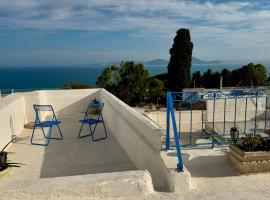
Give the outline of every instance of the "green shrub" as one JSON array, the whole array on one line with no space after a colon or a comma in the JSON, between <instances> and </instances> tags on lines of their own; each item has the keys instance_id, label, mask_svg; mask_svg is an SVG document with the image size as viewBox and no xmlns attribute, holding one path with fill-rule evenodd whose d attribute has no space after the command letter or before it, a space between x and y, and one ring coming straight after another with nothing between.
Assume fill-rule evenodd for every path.
<instances>
[{"instance_id":1,"label":"green shrub","mask_svg":"<svg viewBox=\"0 0 270 200\"><path fill-rule=\"evenodd\" d=\"M247 134L246 136L242 138L242 143L238 145L242 150L247 152L256 151L270 151L270 139L269 137L265 138L260 135L256 134Z\"/></svg>"}]
</instances>

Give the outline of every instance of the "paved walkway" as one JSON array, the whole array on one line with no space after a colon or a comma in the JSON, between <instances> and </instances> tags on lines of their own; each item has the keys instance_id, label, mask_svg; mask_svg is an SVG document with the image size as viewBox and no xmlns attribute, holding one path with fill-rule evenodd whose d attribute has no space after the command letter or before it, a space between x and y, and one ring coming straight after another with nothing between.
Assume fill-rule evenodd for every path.
<instances>
[{"instance_id":1,"label":"paved walkway","mask_svg":"<svg viewBox=\"0 0 270 200\"><path fill-rule=\"evenodd\" d=\"M80 139L77 139L77 134L81 124L77 121L82 117L82 113L77 115L67 116L63 116L58 119L62 122L60 126L63 132L64 140L52 140L48 147L37 146L30 144L30 138L32 130L24 129L18 138L16 143L12 144L7 150L9 153L8 158L9 162L16 163L16 167L12 167L7 175L0 177L0 181L9 180L20 180L50 177L55 177L76 175L102 173L107 172L114 172L132 170L136 170L135 166L110 132L108 132L108 138L101 141L94 142L88 137ZM38 130L35 138L37 142L43 142L40 129ZM97 128L97 137L102 135L104 132L102 126ZM88 133L88 128L86 125L82 133ZM54 128L53 135L57 135L57 128Z\"/></svg>"},{"instance_id":2,"label":"paved walkway","mask_svg":"<svg viewBox=\"0 0 270 200\"><path fill-rule=\"evenodd\" d=\"M228 147L218 147L213 149L201 148L203 149L183 149L183 161L186 168L189 172L191 176L191 190L186 193L181 195L165 194L161 194L160 199L166 196L171 199L186 199L191 200L195 199L206 200L230 200L235 199L252 200L256 199L265 200L270 200L270 173L265 173L245 175L241 175L233 168L227 155ZM172 168L176 166L177 162L176 153L174 150L167 153L167 160L166 164ZM166 153L162 152L164 157Z\"/></svg>"}]
</instances>

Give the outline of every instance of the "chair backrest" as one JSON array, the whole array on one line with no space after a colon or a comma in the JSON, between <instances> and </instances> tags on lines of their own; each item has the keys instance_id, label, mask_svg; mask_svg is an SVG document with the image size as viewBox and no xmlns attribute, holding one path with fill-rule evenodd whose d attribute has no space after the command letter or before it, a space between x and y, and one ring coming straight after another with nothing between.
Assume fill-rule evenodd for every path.
<instances>
[{"instance_id":1,"label":"chair backrest","mask_svg":"<svg viewBox=\"0 0 270 200\"><path fill-rule=\"evenodd\" d=\"M36 115L36 119L37 117L40 121L40 113L43 112L51 112L52 116L52 119L56 118L54 110L52 106L50 105L40 105L34 104L33 107L35 111Z\"/></svg>"},{"instance_id":2,"label":"chair backrest","mask_svg":"<svg viewBox=\"0 0 270 200\"><path fill-rule=\"evenodd\" d=\"M88 115L91 109L99 109L100 111L99 115L98 116L99 119L100 115L102 115L102 111L104 106L104 103L102 102L98 102L100 103L92 103L88 104L87 110L85 114L86 114L85 118L86 116L88 119Z\"/></svg>"},{"instance_id":3,"label":"chair backrest","mask_svg":"<svg viewBox=\"0 0 270 200\"><path fill-rule=\"evenodd\" d=\"M102 111L104 104L103 102L98 102L100 103L91 103L88 105L88 109L94 108L97 109L101 109Z\"/></svg>"}]
</instances>

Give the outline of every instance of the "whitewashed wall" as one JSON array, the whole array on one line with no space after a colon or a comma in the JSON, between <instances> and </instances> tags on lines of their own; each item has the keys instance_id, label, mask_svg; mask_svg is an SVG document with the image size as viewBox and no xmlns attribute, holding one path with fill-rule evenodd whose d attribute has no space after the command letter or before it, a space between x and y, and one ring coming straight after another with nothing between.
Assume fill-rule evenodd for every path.
<instances>
[{"instance_id":1,"label":"whitewashed wall","mask_svg":"<svg viewBox=\"0 0 270 200\"><path fill-rule=\"evenodd\" d=\"M14 94L4 98L0 101L0 147L2 147L8 143L11 139L12 133L18 135L23 128L24 124L34 121L35 115L33 108L33 104L49 104L53 106L56 112L60 115L75 114L78 112L85 111L87 105L94 98L103 101L105 105L103 113L107 127L117 140L127 154L133 162L137 169L146 170L150 172L152 176L153 182L156 188L161 188L170 191L175 190L174 182L172 182L172 171L175 172L175 169L168 169L165 165L160 153L161 143L161 138L163 134L162 130L153 122L130 107L108 92L103 89L95 89L91 90L67 90L45 91L39 91ZM184 174L185 173L174 173L173 177ZM176 179L181 182L182 179ZM12 120L12 128L10 126Z\"/></svg>"},{"instance_id":2,"label":"whitewashed wall","mask_svg":"<svg viewBox=\"0 0 270 200\"><path fill-rule=\"evenodd\" d=\"M18 135L21 131L22 130L25 123L25 100L23 95L17 94L12 94L0 100L0 150L9 142L11 141L12 137L12 135Z\"/></svg>"},{"instance_id":3,"label":"whitewashed wall","mask_svg":"<svg viewBox=\"0 0 270 200\"><path fill-rule=\"evenodd\" d=\"M161 129L148 119L130 107L108 92L104 89L100 90L100 99L105 103L104 112L103 111L106 124L109 129L113 134L122 147L126 152L135 165L137 169L147 169L151 173L154 185L159 188L163 188L170 190L171 182L169 172L164 163L160 155L161 141L162 132Z\"/></svg>"},{"instance_id":4,"label":"whitewashed wall","mask_svg":"<svg viewBox=\"0 0 270 200\"><path fill-rule=\"evenodd\" d=\"M245 113L246 99L244 98L239 98L241 99L237 99L237 106L235 111L235 100L233 99L227 99L226 102L226 114L225 112L226 121L230 122L234 121L234 116L236 111L236 121L240 122L245 120ZM215 101L215 121L223 121L224 119L224 109L225 103L224 99L220 99ZM254 98L248 98L247 101L247 108L246 119L249 120L253 120L255 117L256 103L256 99ZM259 97L257 101L257 116L263 117L261 116L264 115L266 108L266 98L264 97ZM212 100L208 100L207 103L207 121L213 121L213 109L214 101Z\"/></svg>"},{"instance_id":5,"label":"whitewashed wall","mask_svg":"<svg viewBox=\"0 0 270 200\"><path fill-rule=\"evenodd\" d=\"M189 111L184 111L178 112L180 111L175 111L175 116L178 132L179 130L179 124L180 126L180 132L190 132L191 129L193 133L194 132L200 132L202 129L202 125L204 129L204 124L202 124L202 120L202 118L206 119L205 110L202 117L202 111L200 110L196 110L192 111L192 112L192 122L193 120L192 127L191 126L190 122L191 116L191 112ZM167 115L166 111L155 111L153 112L149 112L145 113L145 115L156 123L163 129L165 130L166 128L166 121ZM170 119L170 128L172 134L173 132L172 121Z\"/></svg>"},{"instance_id":6,"label":"whitewashed wall","mask_svg":"<svg viewBox=\"0 0 270 200\"><path fill-rule=\"evenodd\" d=\"M76 110L77 111L85 111L86 107L91 101L93 98L97 98L98 100L99 96L98 89L80 89L76 90L71 90L73 91L67 90L48 90L46 91L47 103L53 106L55 112L59 112L64 110L71 113Z\"/></svg>"}]
</instances>

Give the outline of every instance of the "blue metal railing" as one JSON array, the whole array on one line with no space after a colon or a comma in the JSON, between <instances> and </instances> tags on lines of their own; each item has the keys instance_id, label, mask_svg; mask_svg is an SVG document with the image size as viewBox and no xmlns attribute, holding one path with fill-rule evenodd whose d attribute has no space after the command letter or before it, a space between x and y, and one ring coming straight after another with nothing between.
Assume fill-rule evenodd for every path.
<instances>
[{"instance_id":1,"label":"blue metal railing","mask_svg":"<svg viewBox=\"0 0 270 200\"><path fill-rule=\"evenodd\" d=\"M198 93L199 92L167 92L167 104L166 139L166 150L168 150L172 147L176 147L178 160L177 168L183 171L183 164L182 159L181 146L212 145L212 147L216 144L227 144L231 142L231 140L226 139L222 141L216 138L230 136L226 128L228 121L232 121L233 127L237 127L238 125L240 115L240 111L245 113L241 117L241 123L244 122L243 134L251 133L255 134L259 131L257 123L259 119L258 106L264 102L265 103L264 120L264 126L263 131L270 129L267 125L267 112L268 96L270 96L269 90L253 89L237 89L233 90L217 90ZM206 133L207 132L204 127L205 123L208 123L210 127L210 133L198 135L193 134L193 117L194 105L197 103L201 103L201 132ZM189 136L189 144L180 144L182 130L181 123L181 112L183 112L183 105L185 105L185 110L190 113ZM254 120L253 129L247 130L247 121L251 119L252 113L247 113L248 110L255 113L251 122L252 124ZM221 129L218 135L215 129L215 123L223 123L223 130ZM210 139L210 142L198 143L194 143L193 140L199 138ZM178 120L178 126L177 126L175 114L175 110L179 111ZM173 134L170 134L170 124L172 124ZM203 109L203 103L204 103L210 107ZM225 112L218 116L219 118L217 121L217 116L220 111ZM209 116L204 119L204 112ZM172 138L173 140L175 144L171 144ZM221 111L221 106L225 110ZM231 110L227 110L229 106ZM209 113L208 109L212 109ZM250 106L252 102L253 107Z\"/></svg>"},{"instance_id":2,"label":"blue metal railing","mask_svg":"<svg viewBox=\"0 0 270 200\"><path fill-rule=\"evenodd\" d=\"M179 138L176 124L174 111L172 100L172 96L170 92L168 92L167 95L167 123L166 140L166 149L167 151L170 147L170 132L167 130L170 130L170 114L172 118L172 124L174 132L174 138L177 152L178 160L177 169L181 171L183 171L183 163L182 158L181 147L179 143ZM169 110L168 108L169 106Z\"/></svg>"}]
</instances>

